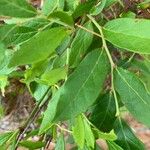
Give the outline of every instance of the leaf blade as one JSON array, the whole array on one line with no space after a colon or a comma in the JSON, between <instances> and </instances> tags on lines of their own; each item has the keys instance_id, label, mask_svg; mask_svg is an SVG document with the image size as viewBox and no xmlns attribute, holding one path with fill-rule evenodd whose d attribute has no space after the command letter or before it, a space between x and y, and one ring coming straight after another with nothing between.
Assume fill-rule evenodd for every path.
<instances>
[{"instance_id":1,"label":"leaf blade","mask_svg":"<svg viewBox=\"0 0 150 150\"><path fill-rule=\"evenodd\" d=\"M122 101L127 108L133 116L141 122L147 125L148 126L150 126L150 115L149 117L150 111L150 95L146 89L143 83L132 73L126 70L119 68L118 68L115 73L115 85L116 89L120 96ZM129 94L126 94L127 93Z\"/></svg>"},{"instance_id":2,"label":"leaf blade","mask_svg":"<svg viewBox=\"0 0 150 150\"><path fill-rule=\"evenodd\" d=\"M148 54L150 53L150 49L149 47L150 43L150 39L149 34L150 36L150 30L149 25L150 27L150 21L145 19L141 19L123 18L119 18L121 19L116 19L111 21L107 23L106 24L103 29L104 35L107 40L116 46L130 51L144 54Z\"/></svg>"},{"instance_id":3,"label":"leaf blade","mask_svg":"<svg viewBox=\"0 0 150 150\"><path fill-rule=\"evenodd\" d=\"M21 0L1 0L0 3L0 16L9 16L14 17L27 18L36 16L36 10L25 0L19 1Z\"/></svg>"},{"instance_id":4,"label":"leaf blade","mask_svg":"<svg viewBox=\"0 0 150 150\"><path fill-rule=\"evenodd\" d=\"M59 27L57 28L53 28L42 32L32 38L28 41L24 43L20 46L20 50L16 51L10 61L9 67L15 66L28 64L32 64L43 60L48 57L48 56L54 52L57 47L65 37L67 34L66 30L63 28ZM32 51L33 54L29 55Z\"/></svg>"}]
</instances>

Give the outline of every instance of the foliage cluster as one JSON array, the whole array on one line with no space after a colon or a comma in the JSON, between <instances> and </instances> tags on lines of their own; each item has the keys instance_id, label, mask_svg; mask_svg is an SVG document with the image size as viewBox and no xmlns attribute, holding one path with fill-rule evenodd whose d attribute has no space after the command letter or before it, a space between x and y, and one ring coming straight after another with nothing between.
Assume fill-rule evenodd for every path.
<instances>
[{"instance_id":1,"label":"foliage cluster","mask_svg":"<svg viewBox=\"0 0 150 150\"><path fill-rule=\"evenodd\" d=\"M87 150L100 150L101 148L96 143L96 139L102 139L106 141L109 150L145 150L144 144L136 137L134 133L128 125L122 118L122 114L124 109L128 110L138 121L150 127L150 95L149 91L150 87L150 56L150 20L147 19L137 18L135 13L130 11L127 12L121 11L118 16L112 7L116 4L122 11L124 7L122 1L118 0L89 0L85 1L75 0L45 0L43 6L39 9L34 8L30 3L25 0L0 0L0 16L3 17L4 23L0 25L0 86L3 97L5 94L5 89L9 84L9 79L14 78L25 84L32 96L36 101L36 105L28 119L18 130L6 133L0 135L0 149L15 149L20 145L32 150L47 147L52 140L56 143L55 150L64 150L67 143L74 145L72 149ZM136 6L146 10L149 6L149 1L144 1ZM28 126L35 121L37 129L30 131ZM30 139L35 136L39 136L39 141L33 141ZM112 14L113 17L106 16L108 11ZM42 112L40 116L38 112Z\"/></svg>"}]
</instances>

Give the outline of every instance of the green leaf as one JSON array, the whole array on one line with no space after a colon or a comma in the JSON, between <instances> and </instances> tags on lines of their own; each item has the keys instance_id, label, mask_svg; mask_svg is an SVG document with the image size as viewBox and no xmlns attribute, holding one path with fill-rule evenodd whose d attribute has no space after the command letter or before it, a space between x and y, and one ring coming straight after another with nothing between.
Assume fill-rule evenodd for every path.
<instances>
[{"instance_id":1,"label":"green leaf","mask_svg":"<svg viewBox=\"0 0 150 150\"><path fill-rule=\"evenodd\" d=\"M95 141L94 135L90 126L86 120L84 118L84 123L85 137L86 145L91 148L94 149Z\"/></svg>"},{"instance_id":2,"label":"green leaf","mask_svg":"<svg viewBox=\"0 0 150 150\"><path fill-rule=\"evenodd\" d=\"M59 81L63 79L65 79L65 78L67 74L67 68L65 67L60 67L62 68L57 68L52 70L48 70L43 74L39 80L39 82L41 82L42 83L50 86L55 84Z\"/></svg>"},{"instance_id":3,"label":"green leaf","mask_svg":"<svg viewBox=\"0 0 150 150\"><path fill-rule=\"evenodd\" d=\"M80 0L65 0L66 6L68 11L69 10L74 11L79 4L80 2ZM60 0L60 1L61 1L62 0Z\"/></svg>"},{"instance_id":4,"label":"green leaf","mask_svg":"<svg viewBox=\"0 0 150 150\"><path fill-rule=\"evenodd\" d=\"M116 118L115 116L116 112L116 108L115 101L113 97L112 93L108 93L98 98L98 101L93 109L92 113L90 117L90 121L100 130L106 132L108 132L112 130L113 128L113 123L114 123Z\"/></svg>"},{"instance_id":5,"label":"green leaf","mask_svg":"<svg viewBox=\"0 0 150 150\"><path fill-rule=\"evenodd\" d=\"M150 54L150 33L150 21L145 19L141 19L123 18L119 18L121 19L117 19L107 22L103 29L104 35L107 40L116 46L133 52L146 54Z\"/></svg>"},{"instance_id":6,"label":"green leaf","mask_svg":"<svg viewBox=\"0 0 150 150\"><path fill-rule=\"evenodd\" d=\"M107 1L108 0L103 0L99 1L96 5L97 6L95 6L90 10L90 14L93 15L97 15L101 13L104 8Z\"/></svg>"},{"instance_id":7,"label":"green leaf","mask_svg":"<svg viewBox=\"0 0 150 150\"><path fill-rule=\"evenodd\" d=\"M30 92L31 92L32 96L36 99L36 101L42 100L41 99L47 90L48 90L49 86L42 84L37 83L35 82L31 82L30 86L28 87Z\"/></svg>"},{"instance_id":8,"label":"green leaf","mask_svg":"<svg viewBox=\"0 0 150 150\"><path fill-rule=\"evenodd\" d=\"M75 119L75 123L73 124L76 124L72 127L73 133L74 134L72 134L75 140L75 141L80 148L83 149L85 141L85 136L84 123L83 119L81 115L77 116Z\"/></svg>"},{"instance_id":9,"label":"green leaf","mask_svg":"<svg viewBox=\"0 0 150 150\"><path fill-rule=\"evenodd\" d=\"M15 132L5 132L7 133L0 134L0 146L1 146L7 142L9 140L10 140L14 133Z\"/></svg>"},{"instance_id":10,"label":"green leaf","mask_svg":"<svg viewBox=\"0 0 150 150\"><path fill-rule=\"evenodd\" d=\"M134 149L132 150L145 150L143 143L135 136L130 128L125 122L126 121L124 121L119 118L118 118L115 123L114 125L114 129L116 134L118 138L115 142L124 149L126 150L130 149L130 150Z\"/></svg>"},{"instance_id":11,"label":"green leaf","mask_svg":"<svg viewBox=\"0 0 150 150\"><path fill-rule=\"evenodd\" d=\"M67 25L71 26L72 28L74 26L74 22L72 17L67 13L63 11L56 11L52 13L48 16L48 18L53 19L55 20L53 21L57 20L61 22L66 24Z\"/></svg>"},{"instance_id":12,"label":"green leaf","mask_svg":"<svg viewBox=\"0 0 150 150\"><path fill-rule=\"evenodd\" d=\"M65 120L73 118L79 114L86 111L95 101L99 94L103 88L103 84L108 73L109 69L109 64L108 59L104 52L105 51L95 50L93 51L87 55L81 63L68 79L64 85L58 91L54 96L48 105L48 107L44 115L44 117L40 130L41 133L45 131L50 124L55 121L61 120Z\"/></svg>"},{"instance_id":13,"label":"green leaf","mask_svg":"<svg viewBox=\"0 0 150 150\"><path fill-rule=\"evenodd\" d=\"M32 150L41 148L45 146L45 143L40 141L36 141L36 142L31 141L27 140L29 141L23 141L19 142L19 145L27 148L32 149Z\"/></svg>"},{"instance_id":14,"label":"green leaf","mask_svg":"<svg viewBox=\"0 0 150 150\"><path fill-rule=\"evenodd\" d=\"M115 88L119 94L122 101L127 108L134 117L141 122L149 126L150 128L150 95L142 82L132 73L126 70L124 70L120 68L117 68L115 72Z\"/></svg>"},{"instance_id":15,"label":"green leaf","mask_svg":"<svg viewBox=\"0 0 150 150\"><path fill-rule=\"evenodd\" d=\"M4 44L0 42L0 65L4 59L5 55L5 49Z\"/></svg>"},{"instance_id":16,"label":"green leaf","mask_svg":"<svg viewBox=\"0 0 150 150\"><path fill-rule=\"evenodd\" d=\"M127 11L129 12L123 12L121 15L122 18L136 18L136 14L131 11Z\"/></svg>"},{"instance_id":17,"label":"green leaf","mask_svg":"<svg viewBox=\"0 0 150 150\"><path fill-rule=\"evenodd\" d=\"M59 0L45 0L42 8L42 12L44 15L48 15L54 11L58 6L59 2Z\"/></svg>"},{"instance_id":18,"label":"green leaf","mask_svg":"<svg viewBox=\"0 0 150 150\"><path fill-rule=\"evenodd\" d=\"M58 137L57 142L55 148L55 150L65 150L65 142L63 134L62 134Z\"/></svg>"},{"instance_id":19,"label":"green leaf","mask_svg":"<svg viewBox=\"0 0 150 150\"><path fill-rule=\"evenodd\" d=\"M74 19L76 19L81 16L89 12L94 4L94 1L89 1L82 3L77 6L72 15Z\"/></svg>"},{"instance_id":20,"label":"green leaf","mask_svg":"<svg viewBox=\"0 0 150 150\"><path fill-rule=\"evenodd\" d=\"M36 11L29 3L28 4L26 0L20 0L22 1L18 0L0 0L0 16L9 16L14 17L27 18L36 16Z\"/></svg>"},{"instance_id":21,"label":"green leaf","mask_svg":"<svg viewBox=\"0 0 150 150\"><path fill-rule=\"evenodd\" d=\"M117 139L117 137L115 133L114 134L114 130L112 130L108 133L101 132L101 131L96 128L94 128L93 131L97 139L105 139L103 140L113 141Z\"/></svg>"},{"instance_id":22,"label":"green leaf","mask_svg":"<svg viewBox=\"0 0 150 150\"><path fill-rule=\"evenodd\" d=\"M8 76L11 72L15 70L15 68L8 68L8 65L10 60L12 56L12 52L9 50L5 49L5 53L4 58L0 65L0 76Z\"/></svg>"},{"instance_id":23,"label":"green leaf","mask_svg":"<svg viewBox=\"0 0 150 150\"><path fill-rule=\"evenodd\" d=\"M33 81L35 81L35 79L40 77L40 75L42 75L45 71L48 65L49 61L47 60L43 60L45 61L41 61L36 63L32 65L32 67L26 70L24 75L25 77L25 79L21 80L25 83L28 84Z\"/></svg>"},{"instance_id":24,"label":"green leaf","mask_svg":"<svg viewBox=\"0 0 150 150\"><path fill-rule=\"evenodd\" d=\"M12 25L3 25L1 26L0 27L0 41L4 43L7 46L11 46L17 44L18 44L27 40L37 33L37 30L36 30L32 28L22 26Z\"/></svg>"},{"instance_id":25,"label":"green leaf","mask_svg":"<svg viewBox=\"0 0 150 150\"><path fill-rule=\"evenodd\" d=\"M56 28L54 28L41 32L32 38L28 41L24 43L21 45L19 50L15 52L11 60L9 65L10 67L15 66L28 64L32 64L43 60L45 59L52 54L59 45L63 39L64 39L67 34L67 33L64 28L58 27Z\"/></svg>"},{"instance_id":26,"label":"green leaf","mask_svg":"<svg viewBox=\"0 0 150 150\"><path fill-rule=\"evenodd\" d=\"M114 142L110 141L107 141L107 143L109 150L123 150L121 147Z\"/></svg>"},{"instance_id":27,"label":"green leaf","mask_svg":"<svg viewBox=\"0 0 150 150\"><path fill-rule=\"evenodd\" d=\"M146 9L150 7L150 0L144 0L144 2L139 3L138 6L142 9Z\"/></svg>"},{"instance_id":28,"label":"green leaf","mask_svg":"<svg viewBox=\"0 0 150 150\"><path fill-rule=\"evenodd\" d=\"M114 4L120 0L106 0L105 8L106 8Z\"/></svg>"},{"instance_id":29,"label":"green leaf","mask_svg":"<svg viewBox=\"0 0 150 150\"><path fill-rule=\"evenodd\" d=\"M93 39L93 34L92 34L88 32L83 30L84 29L79 29L71 45L71 50L69 59L69 63L71 67L76 67L80 62L83 58L91 44ZM88 22L83 26L89 30L93 31L93 27L91 22Z\"/></svg>"}]
</instances>

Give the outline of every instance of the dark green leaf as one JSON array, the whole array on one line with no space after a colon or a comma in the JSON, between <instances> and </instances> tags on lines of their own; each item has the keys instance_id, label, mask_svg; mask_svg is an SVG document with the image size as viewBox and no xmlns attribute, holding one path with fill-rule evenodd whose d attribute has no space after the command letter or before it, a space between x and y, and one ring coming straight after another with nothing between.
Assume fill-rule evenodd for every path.
<instances>
[{"instance_id":1,"label":"dark green leaf","mask_svg":"<svg viewBox=\"0 0 150 150\"><path fill-rule=\"evenodd\" d=\"M73 13L73 15L72 15L74 19L76 19L81 16L89 12L92 7L94 3L93 1L88 1L90 2L85 2L78 5Z\"/></svg>"},{"instance_id":2,"label":"dark green leaf","mask_svg":"<svg viewBox=\"0 0 150 150\"><path fill-rule=\"evenodd\" d=\"M110 141L107 141L107 143L109 150L123 150L121 147L114 142Z\"/></svg>"},{"instance_id":3,"label":"dark green leaf","mask_svg":"<svg viewBox=\"0 0 150 150\"><path fill-rule=\"evenodd\" d=\"M0 42L0 64L1 64L5 56L5 49L4 44Z\"/></svg>"},{"instance_id":4,"label":"dark green leaf","mask_svg":"<svg viewBox=\"0 0 150 150\"><path fill-rule=\"evenodd\" d=\"M130 128L124 121L119 118L118 118L115 123L114 126L115 132L118 138L115 142L125 150L145 150L143 143L135 136Z\"/></svg>"},{"instance_id":5,"label":"dark green leaf","mask_svg":"<svg viewBox=\"0 0 150 150\"><path fill-rule=\"evenodd\" d=\"M93 109L93 111L91 115L90 120L96 127L102 131L107 132L108 132L113 129L113 124L116 118L115 116L116 112L115 100L114 99L112 93L107 93L109 94L106 94L98 98L98 101Z\"/></svg>"},{"instance_id":6,"label":"dark green leaf","mask_svg":"<svg viewBox=\"0 0 150 150\"><path fill-rule=\"evenodd\" d=\"M88 54L78 67L68 79L67 81L62 88L59 89L50 102L46 111L44 117L41 127L41 132L43 132L49 126L52 121L65 120L72 118L76 116L82 112L85 112L95 101L101 91L102 90L104 81L108 73L109 69L109 64L108 59L104 52L105 51L95 50Z\"/></svg>"},{"instance_id":7,"label":"dark green leaf","mask_svg":"<svg viewBox=\"0 0 150 150\"><path fill-rule=\"evenodd\" d=\"M120 96L121 99L124 104L133 116L140 121L145 124L149 126L150 126L150 95L142 82L132 73L126 70L124 70L120 68L117 68L115 72L115 87Z\"/></svg>"},{"instance_id":8,"label":"dark green leaf","mask_svg":"<svg viewBox=\"0 0 150 150\"><path fill-rule=\"evenodd\" d=\"M87 33L89 32L82 30L84 29L79 29L73 41L71 46L71 50L70 54L69 61L70 66L75 67L78 65L83 58L91 44L93 39L93 35L91 33ZM88 22L83 26L89 30L93 31L93 27L91 22Z\"/></svg>"},{"instance_id":9,"label":"dark green leaf","mask_svg":"<svg viewBox=\"0 0 150 150\"><path fill-rule=\"evenodd\" d=\"M9 16L14 17L27 18L36 16L36 10L29 4L28 4L26 0L20 0L22 1L18 0L0 0L0 16Z\"/></svg>"},{"instance_id":10,"label":"dark green leaf","mask_svg":"<svg viewBox=\"0 0 150 150\"><path fill-rule=\"evenodd\" d=\"M52 54L59 45L63 39L64 39L67 34L66 30L64 28L58 27L59 28L55 28L51 29L41 32L32 38L28 41L24 43L21 45L19 50L15 52L10 62L9 66L15 66L28 64L32 64L43 60Z\"/></svg>"},{"instance_id":11,"label":"dark green leaf","mask_svg":"<svg viewBox=\"0 0 150 150\"><path fill-rule=\"evenodd\" d=\"M21 146L28 148L32 150L41 148L45 146L45 143L40 141L32 142L34 141L22 141L18 144Z\"/></svg>"},{"instance_id":12,"label":"dark green leaf","mask_svg":"<svg viewBox=\"0 0 150 150\"><path fill-rule=\"evenodd\" d=\"M141 19L123 18L119 18L121 19L116 19L108 22L104 27L103 32L104 30L104 35L106 39L116 46L120 48L126 49L133 52L141 53L150 54L150 33L150 21L145 19Z\"/></svg>"}]
</instances>

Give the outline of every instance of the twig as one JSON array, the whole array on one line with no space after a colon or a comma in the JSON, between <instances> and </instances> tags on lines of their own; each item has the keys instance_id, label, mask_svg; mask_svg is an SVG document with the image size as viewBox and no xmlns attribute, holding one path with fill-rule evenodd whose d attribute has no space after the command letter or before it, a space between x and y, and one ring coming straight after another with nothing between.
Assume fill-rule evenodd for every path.
<instances>
[{"instance_id":1,"label":"twig","mask_svg":"<svg viewBox=\"0 0 150 150\"><path fill-rule=\"evenodd\" d=\"M107 55L110 62L111 68L111 89L113 93L115 101L116 109L116 116L119 116L120 112L119 111L119 106L117 97L114 85L114 68L116 68L116 66L112 59L111 55L107 46L103 32L102 28L95 20L92 16L88 15L87 15L89 19L93 22L98 29L101 35L103 44L103 47L106 52Z\"/></svg>"},{"instance_id":2,"label":"twig","mask_svg":"<svg viewBox=\"0 0 150 150\"><path fill-rule=\"evenodd\" d=\"M76 26L90 33L99 37L101 37L101 35L97 33L86 28L76 23L75 26Z\"/></svg>"},{"instance_id":3,"label":"twig","mask_svg":"<svg viewBox=\"0 0 150 150\"><path fill-rule=\"evenodd\" d=\"M26 121L22 127L20 127L20 131L18 137L16 141L15 149L17 149L18 145L20 141L23 137L25 133L28 129L30 125L34 120L43 106L44 105L40 106L40 104L41 104L48 93L50 89L50 86L45 93L40 100L39 100L37 104L34 108L30 116L27 121Z\"/></svg>"}]
</instances>

